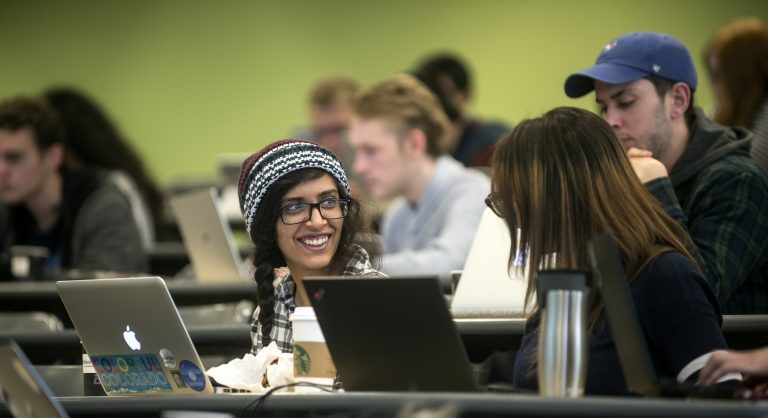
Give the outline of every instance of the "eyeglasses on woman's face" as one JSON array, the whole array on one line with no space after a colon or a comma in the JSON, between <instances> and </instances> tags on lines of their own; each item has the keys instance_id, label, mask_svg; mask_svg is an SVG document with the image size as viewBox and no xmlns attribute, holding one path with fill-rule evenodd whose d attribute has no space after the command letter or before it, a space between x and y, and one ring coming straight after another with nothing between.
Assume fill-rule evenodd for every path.
<instances>
[{"instance_id":1,"label":"eyeglasses on woman's face","mask_svg":"<svg viewBox=\"0 0 768 418\"><path fill-rule=\"evenodd\" d=\"M322 219L337 219L346 217L348 213L350 200L348 199L330 198L326 198L317 203L292 203L281 208L277 212L280 216L281 221L287 225L300 224L310 220L315 208L317 208Z\"/></svg>"}]
</instances>

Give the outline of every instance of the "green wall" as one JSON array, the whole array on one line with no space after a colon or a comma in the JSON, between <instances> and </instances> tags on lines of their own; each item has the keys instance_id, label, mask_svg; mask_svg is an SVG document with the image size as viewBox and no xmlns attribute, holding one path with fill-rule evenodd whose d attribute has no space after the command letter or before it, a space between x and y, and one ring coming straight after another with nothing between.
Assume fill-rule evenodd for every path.
<instances>
[{"instance_id":1,"label":"green wall","mask_svg":"<svg viewBox=\"0 0 768 418\"><path fill-rule=\"evenodd\" d=\"M555 0L395 1L379 2L330 0L254 1L173 0L87 1L0 0L0 97L23 93L35 93L55 83L80 86L102 102L148 163L156 178L165 185L175 180L214 175L217 153L254 151L269 142L288 136L305 121L305 92L316 78L331 72L345 72L368 84L410 67L432 50L452 50L464 55L473 67L477 87L472 112L514 123L561 104L594 108L592 96L572 101L561 92L564 79L571 72L591 64L601 47L617 34L637 30L654 30L674 34L690 48L701 71L697 103L711 109L712 100L705 74L701 70L700 52L713 30L737 16L756 15L768 20L768 3L764 0L671 0L661 1Z\"/></svg>"}]
</instances>

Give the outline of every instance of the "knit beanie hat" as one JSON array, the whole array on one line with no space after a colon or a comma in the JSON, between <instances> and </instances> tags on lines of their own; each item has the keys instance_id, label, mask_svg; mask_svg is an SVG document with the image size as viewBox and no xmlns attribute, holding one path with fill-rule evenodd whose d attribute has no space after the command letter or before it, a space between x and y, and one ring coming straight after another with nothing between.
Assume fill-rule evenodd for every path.
<instances>
[{"instance_id":1,"label":"knit beanie hat","mask_svg":"<svg viewBox=\"0 0 768 418\"><path fill-rule=\"evenodd\" d=\"M326 171L335 178L344 190L348 198L350 194L350 188L342 165L336 155L327 149L315 143L306 141L289 139L274 142L248 158L243 163L238 182L238 193L240 206L244 219L247 232L250 236L252 223L261 201L268 190L276 181L291 172L307 168L316 168Z\"/></svg>"}]
</instances>

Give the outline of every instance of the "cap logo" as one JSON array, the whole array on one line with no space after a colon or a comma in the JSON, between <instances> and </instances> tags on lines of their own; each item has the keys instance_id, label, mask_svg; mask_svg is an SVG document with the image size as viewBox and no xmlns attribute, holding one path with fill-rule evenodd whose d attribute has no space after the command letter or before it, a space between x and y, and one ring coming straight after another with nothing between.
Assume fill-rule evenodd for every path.
<instances>
[{"instance_id":1,"label":"cap logo","mask_svg":"<svg viewBox=\"0 0 768 418\"><path fill-rule=\"evenodd\" d=\"M661 68L658 64L654 64L652 67L653 71L656 73L658 73L659 72Z\"/></svg>"},{"instance_id":2,"label":"cap logo","mask_svg":"<svg viewBox=\"0 0 768 418\"><path fill-rule=\"evenodd\" d=\"M615 40L605 46L604 49L605 52L609 51L617 46L617 41Z\"/></svg>"}]
</instances>

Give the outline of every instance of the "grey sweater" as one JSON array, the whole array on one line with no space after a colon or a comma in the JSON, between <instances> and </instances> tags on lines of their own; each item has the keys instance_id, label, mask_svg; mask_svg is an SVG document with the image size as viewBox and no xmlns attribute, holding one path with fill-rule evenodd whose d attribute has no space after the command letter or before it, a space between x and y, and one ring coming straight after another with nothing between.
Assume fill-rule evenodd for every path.
<instances>
[{"instance_id":1,"label":"grey sweater","mask_svg":"<svg viewBox=\"0 0 768 418\"><path fill-rule=\"evenodd\" d=\"M114 271L130 273L147 271L147 261L137 227L133 219L129 202L116 186L100 175L93 190L87 194L78 208L62 208L60 213L70 213L72 225L63 229L70 229L72 234L65 234L61 238L69 236L71 241L67 244L62 242L57 243L56 251L67 252L61 255L62 260L67 260L60 267L88 270ZM6 253L14 242L16 224L13 219L13 211L11 207L0 204L0 250ZM63 206L69 201L65 198Z\"/></svg>"},{"instance_id":2,"label":"grey sweater","mask_svg":"<svg viewBox=\"0 0 768 418\"><path fill-rule=\"evenodd\" d=\"M384 252L381 269L385 273L391 275L416 274L443 274L463 268L485 206L484 200L490 190L490 180L479 171L468 169L449 156L438 157L433 176L416 205L409 204L402 196L391 203L384 216L381 229Z\"/></svg>"}]
</instances>

